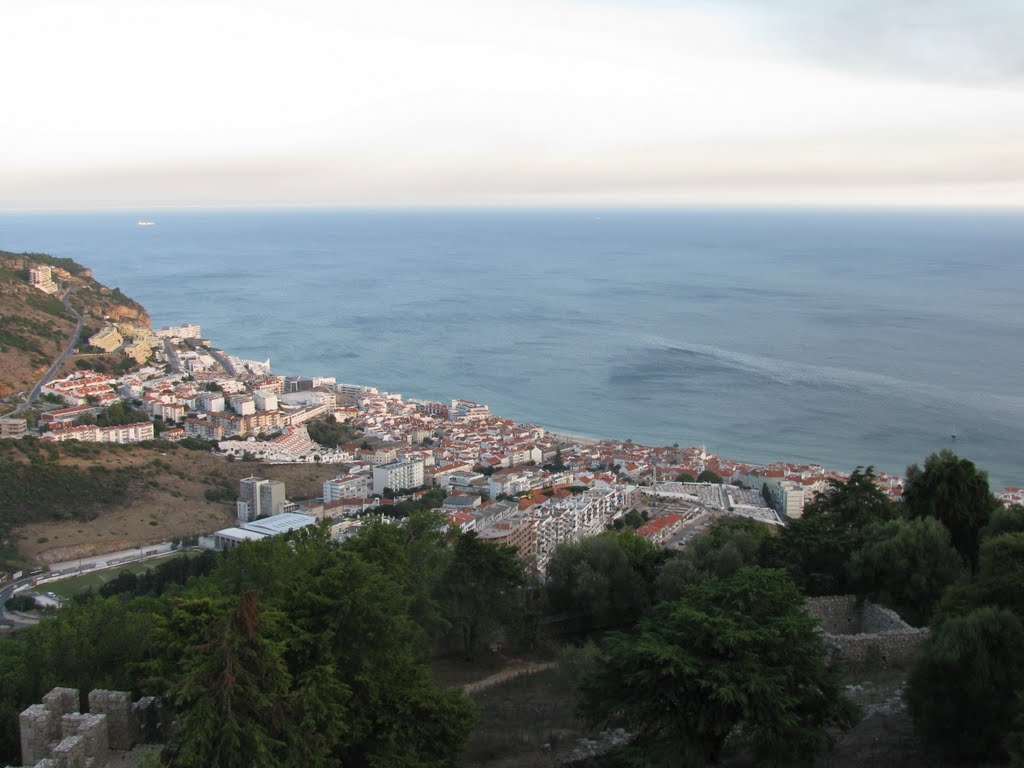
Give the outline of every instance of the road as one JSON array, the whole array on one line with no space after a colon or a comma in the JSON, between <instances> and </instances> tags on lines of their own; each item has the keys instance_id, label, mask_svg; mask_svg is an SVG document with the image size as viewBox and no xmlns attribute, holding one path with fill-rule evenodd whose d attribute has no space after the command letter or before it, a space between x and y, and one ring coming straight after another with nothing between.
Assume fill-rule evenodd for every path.
<instances>
[{"instance_id":1,"label":"road","mask_svg":"<svg viewBox=\"0 0 1024 768\"><path fill-rule=\"evenodd\" d=\"M223 351L211 348L205 350L221 365L229 376L237 376L234 366Z\"/></svg>"},{"instance_id":2,"label":"road","mask_svg":"<svg viewBox=\"0 0 1024 768\"><path fill-rule=\"evenodd\" d=\"M86 571L112 570L127 564L165 555L173 551L172 542L165 542L106 554L87 557L50 565L48 572L37 574L12 583L0 589L0 625L15 628L32 626L34 622L26 622L4 612L5 603L13 594L15 589L23 585L41 584L70 577Z\"/></svg>"},{"instance_id":3,"label":"road","mask_svg":"<svg viewBox=\"0 0 1024 768\"><path fill-rule=\"evenodd\" d=\"M164 344L165 354L167 358L171 373L176 374L181 373L180 361L176 349L169 339L164 339Z\"/></svg>"},{"instance_id":4,"label":"road","mask_svg":"<svg viewBox=\"0 0 1024 768\"><path fill-rule=\"evenodd\" d=\"M74 291L74 287L70 287L64 294L61 300L65 307L76 319L76 325L63 352L31 391L25 403L15 408L11 415L16 415L28 409L40 395L41 387L53 378L59 369L71 354L77 343L84 322L81 314L70 305L69 300Z\"/></svg>"},{"instance_id":5,"label":"road","mask_svg":"<svg viewBox=\"0 0 1024 768\"><path fill-rule=\"evenodd\" d=\"M0 590L0 625L12 628L19 628L32 626L34 622L28 622L22 621L6 614L4 608L6 603L13 595L15 588L23 584L30 583L31 579L24 579L20 581L12 583Z\"/></svg>"}]
</instances>

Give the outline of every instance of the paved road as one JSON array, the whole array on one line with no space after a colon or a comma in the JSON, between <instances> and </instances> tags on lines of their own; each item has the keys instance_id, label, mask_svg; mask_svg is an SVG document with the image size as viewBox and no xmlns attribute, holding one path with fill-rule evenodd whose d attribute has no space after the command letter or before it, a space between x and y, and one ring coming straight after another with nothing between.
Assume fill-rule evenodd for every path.
<instances>
[{"instance_id":1,"label":"paved road","mask_svg":"<svg viewBox=\"0 0 1024 768\"><path fill-rule=\"evenodd\" d=\"M237 376L234 366L223 351L211 348L207 349L207 351L224 369L229 376Z\"/></svg>"},{"instance_id":2,"label":"paved road","mask_svg":"<svg viewBox=\"0 0 1024 768\"><path fill-rule=\"evenodd\" d=\"M164 346L165 352L170 368L170 372L173 374L181 373L181 367L177 352L170 340L164 338Z\"/></svg>"},{"instance_id":3,"label":"paved road","mask_svg":"<svg viewBox=\"0 0 1024 768\"><path fill-rule=\"evenodd\" d=\"M26 622L15 618L5 613L4 606L12 596L16 587L22 584L31 582L30 578L18 582L14 582L0 590L0 625L14 628L18 628L32 626L33 622Z\"/></svg>"},{"instance_id":4,"label":"paved road","mask_svg":"<svg viewBox=\"0 0 1024 768\"><path fill-rule=\"evenodd\" d=\"M10 415L16 415L28 409L40 395L41 387L54 377L56 373L71 354L76 345L84 322L81 314L70 305L69 300L74 291L73 286L66 291L61 300L65 307L76 319L76 325L68 340L66 347L62 353L31 391L25 403L16 408Z\"/></svg>"},{"instance_id":5,"label":"paved road","mask_svg":"<svg viewBox=\"0 0 1024 768\"><path fill-rule=\"evenodd\" d=\"M74 559L58 563L49 564L48 576L57 574L70 575L86 570L112 568L152 556L170 553L174 550L171 542L164 542L159 544L145 545L120 551Z\"/></svg>"}]
</instances>

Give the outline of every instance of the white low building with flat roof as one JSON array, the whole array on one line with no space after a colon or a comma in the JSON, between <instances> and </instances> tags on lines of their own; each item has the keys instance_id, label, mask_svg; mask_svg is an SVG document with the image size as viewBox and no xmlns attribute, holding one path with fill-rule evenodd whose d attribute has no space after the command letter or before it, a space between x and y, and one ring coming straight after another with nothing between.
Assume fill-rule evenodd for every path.
<instances>
[{"instance_id":1,"label":"white low building with flat roof","mask_svg":"<svg viewBox=\"0 0 1024 768\"><path fill-rule=\"evenodd\" d=\"M217 531L212 538L214 548L218 550L225 550L238 546L247 541L257 541L274 536L280 535L316 524L318 520L313 516L296 513L286 512L261 520L245 523L239 526L227 528Z\"/></svg>"}]
</instances>

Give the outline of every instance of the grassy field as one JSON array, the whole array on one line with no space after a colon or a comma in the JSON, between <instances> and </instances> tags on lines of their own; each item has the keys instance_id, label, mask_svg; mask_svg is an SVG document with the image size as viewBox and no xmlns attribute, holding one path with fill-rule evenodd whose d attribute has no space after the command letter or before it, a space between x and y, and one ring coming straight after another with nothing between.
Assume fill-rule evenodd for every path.
<instances>
[{"instance_id":1,"label":"grassy field","mask_svg":"<svg viewBox=\"0 0 1024 768\"><path fill-rule=\"evenodd\" d=\"M183 555L188 556L194 553L175 552L167 555L138 562L130 563L114 568L90 572L58 581L41 585L34 591L45 592L52 592L62 598L69 598L76 594L92 590L98 590L100 586L114 579L121 573L125 571L138 574L151 570L169 559Z\"/></svg>"}]
</instances>

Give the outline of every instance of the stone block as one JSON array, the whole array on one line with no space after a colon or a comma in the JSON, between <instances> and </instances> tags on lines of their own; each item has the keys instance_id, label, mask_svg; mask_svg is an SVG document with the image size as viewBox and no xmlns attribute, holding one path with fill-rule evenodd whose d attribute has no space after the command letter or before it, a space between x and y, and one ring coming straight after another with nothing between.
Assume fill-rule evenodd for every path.
<instances>
[{"instance_id":1,"label":"stone block","mask_svg":"<svg viewBox=\"0 0 1024 768\"><path fill-rule=\"evenodd\" d=\"M80 705L79 693L78 689L56 687L42 697L42 703L50 709L56 715L58 719L65 714L78 712Z\"/></svg>"},{"instance_id":2,"label":"stone block","mask_svg":"<svg viewBox=\"0 0 1024 768\"><path fill-rule=\"evenodd\" d=\"M89 710L91 714L105 714L107 719L107 728L109 740L109 748L117 750L129 750L138 742L138 728L132 704L130 692L121 691L110 691L98 689L90 692L89 697Z\"/></svg>"},{"instance_id":3,"label":"stone block","mask_svg":"<svg viewBox=\"0 0 1024 768\"><path fill-rule=\"evenodd\" d=\"M74 735L62 739L52 750L52 757L55 761L58 768L84 768L86 760L85 749L86 742L82 736Z\"/></svg>"},{"instance_id":4,"label":"stone block","mask_svg":"<svg viewBox=\"0 0 1024 768\"><path fill-rule=\"evenodd\" d=\"M59 737L59 727L56 715L46 706L42 704L37 704L29 707L20 714L19 719L22 759L23 765L32 766L38 761L50 755L50 744Z\"/></svg>"},{"instance_id":5,"label":"stone block","mask_svg":"<svg viewBox=\"0 0 1024 768\"><path fill-rule=\"evenodd\" d=\"M61 724L61 735L65 737L76 735L81 736L85 741L84 751L87 759L93 768L104 768L109 761L108 750L109 740L107 726L107 716L103 714L75 714L64 715Z\"/></svg>"}]
</instances>

